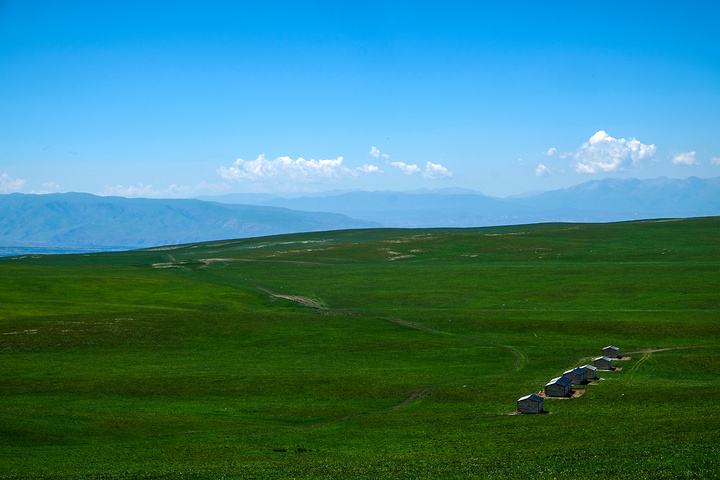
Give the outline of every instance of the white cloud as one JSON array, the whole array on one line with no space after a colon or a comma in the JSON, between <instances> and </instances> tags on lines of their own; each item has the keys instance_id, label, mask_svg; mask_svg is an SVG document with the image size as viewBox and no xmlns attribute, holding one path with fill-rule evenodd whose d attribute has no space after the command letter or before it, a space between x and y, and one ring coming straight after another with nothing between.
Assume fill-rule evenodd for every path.
<instances>
[{"instance_id":1,"label":"white cloud","mask_svg":"<svg viewBox=\"0 0 720 480\"><path fill-rule=\"evenodd\" d=\"M100 196L117 196L131 198L189 198L209 189L203 187L208 184L202 183L195 187L172 184L165 188L158 189L150 185L141 184L126 186L122 185L110 186L106 185L102 191L96 194Z\"/></svg>"},{"instance_id":2,"label":"white cloud","mask_svg":"<svg viewBox=\"0 0 720 480\"><path fill-rule=\"evenodd\" d=\"M10 177L7 173L2 173L0 176L0 193L4 194L20 192L26 181L22 179L14 179Z\"/></svg>"},{"instance_id":3,"label":"white cloud","mask_svg":"<svg viewBox=\"0 0 720 480\"><path fill-rule=\"evenodd\" d=\"M426 164L425 170L422 174L424 178L429 179L434 179L446 177L452 177L452 173L446 168L439 164L434 164L428 161Z\"/></svg>"},{"instance_id":4,"label":"white cloud","mask_svg":"<svg viewBox=\"0 0 720 480\"><path fill-rule=\"evenodd\" d=\"M221 166L217 171L224 179L235 182L262 182L273 181L310 183L355 176L362 170L348 168L343 163L343 156L335 159L319 160L306 160L301 157L295 160L285 156L270 160L266 159L263 153L256 160L248 161L241 159L236 160L230 167Z\"/></svg>"},{"instance_id":5,"label":"white cloud","mask_svg":"<svg viewBox=\"0 0 720 480\"><path fill-rule=\"evenodd\" d=\"M697 165L700 163L695 157L696 151L691 152L677 153L672 158L672 165Z\"/></svg>"},{"instance_id":6,"label":"white cloud","mask_svg":"<svg viewBox=\"0 0 720 480\"><path fill-rule=\"evenodd\" d=\"M390 165L399 169L407 175L411 175L416 173L420 173L420 168L415 164L409 165L402 162L391 162Z\"/></svg>"},{"instance_id":7,"label":"white cloud","mask_svg":"<svg viewBox=\"0 0 720 480\"><path fill-rule=\"evenodd\" d=\"M204 194L217 194L226 193L231 190L231 186L226 183L209 183L204 181L194 186L188 186L172 184L164 188L156 188L152 185L139 184L126 186L120 184L113 186L106 185L102 191L95 194L102 196L117 196L131 198L190 198Z\"/></svg>"},{"instance_id":8,"label":"white cloud","mask_svg":"<svg viewBox=\"0 0 720 480\"><path fill-rule=\"evenodd\" d=\"M546 166L542 164L539 164L536 169L535 172L536 176L540 177L550 175L551 173L550 169Z\"/></svg>"},{"instance_id":9,"label":"white cloud","mask_svg":"<svg viewBox=\"0 0 720 480\"><path fill-rule=\"evenodd\" d=\"M383 173L383 172L378 166L370 164L366 164L361 167L357 167L356 170L361 173L371 174L376 173Z\"/></svg>"},{"instance_id":10,"label":"white cloud","mask_svg":"<svg viewBox=\"0 0 720 480\"><path fill-rule=\"evenodd\" d=\"M554 156L557 151L558 150L554 147L552 147L548 149L545 154L548 156Z\"/></svg>"},{"instance_id":11,"label":"white cloud","mask_svg":"<svg viewBox=\"0 0 720 480\"><path fill-rule=\"evenodd\" d=\"M452 177L452 172L440 164L435 164L431 162L427 162L423 171L417 164L407 164L403 162L391 162L390 165L397 168L406 175L421 174L424 179L437 179L447 177Z\"/></svg>"},{"instance_id":12,"label":"white cloud","mask_svg":"<svg viewBox=\"0 0 720 480\"><path fill-rule=\"evenodd\" d=\"M60 192L60 188L58 184L54 182L43 183L43 188L40 190L34 190L30 193L37 194L44 194L55 193Z\"/></svg>"},{"instance_id":13,"label":"white cloud","mask_svg":"<svg viewBox=\"0 0 720 480\"><path fill-rule=\"evenodd\" d=\"M711 158L711 164L714 165L720 165L720 157L715 157Z\"/></svg>"},{"instance_id":14,"label":"white cloud","mask_svg":"<svg viewBox=\"0 0 720 480\"><path fill-rule=\"evenodd\" d=\"M610 136L605 131L598 131L586 142L581 145L572 155L576 161L575 168L577 173L587 173L608 172L625 170L653 156L656 150L655 145L644 144L633 138L627 140L623 138L617 139Z\"/></svg>"},{"instance_id":15,"label":"white cloud","mask_svg":"<svg viewBox=\"0 0 720 480\"><path fill-rule=\"evenodd\" d=\"M115 186L105 186L102 192L99 192L98 195L103 196L139 197L155 197L159 196L157 191L153 187L152 185L148 185L140 184L136 186L125 186L119 184Z\"/></svg>"},{"instance_id":16,"label":"white cloud","mask_svg":"<svg viewBox=\"0 0 720 480\"><path fill-rule=\"evenodd\" d=\"M381 158L381 157L385 159L389 158L389 155L383 153L381 154L380 150L375 147L376 146L372 146L370 151L369 154L375 158L377 159Z\"/></svg>"}]
</instances>

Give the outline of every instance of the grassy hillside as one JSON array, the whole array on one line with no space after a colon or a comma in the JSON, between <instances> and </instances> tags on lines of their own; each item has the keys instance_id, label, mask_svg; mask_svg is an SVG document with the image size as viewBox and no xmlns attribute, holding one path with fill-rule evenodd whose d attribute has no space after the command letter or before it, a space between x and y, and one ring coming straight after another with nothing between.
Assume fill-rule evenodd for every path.
<instances>
[{"instance_id":1,"label":"grassy hillside","mask_svg":"<svg viewBox=\"0 0 720 480\"><path fill-rule=\"evenodd\" d=\"M558 224L474 229L394 230L355 230L268 237L125 252L0 259L0 478L520 478L709 478L720 470L720 414L718 410L720 357L720 218L581 225ZM607 344L617 345L626 359L615 363L622 369L604 373L577 398L545 401L546 415L513 415L518 397L539 392L549 379L600 354Z\"/></svg>"}]
</instances>

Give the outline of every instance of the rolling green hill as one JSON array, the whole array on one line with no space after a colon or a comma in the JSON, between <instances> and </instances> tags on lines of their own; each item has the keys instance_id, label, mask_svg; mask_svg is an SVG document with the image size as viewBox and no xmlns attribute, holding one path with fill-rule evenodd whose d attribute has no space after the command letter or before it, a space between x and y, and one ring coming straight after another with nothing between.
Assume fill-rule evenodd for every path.
<instances>
[{"instance_id":1,"label":"rolling green hill","mask_svg":"<svg viewBox=\"0 0 720 480\"><path fill-rule=\"evenodd\" d=\"M720 217L607 224L552 224L470 229L368 229L286 235L108 253L0 258L0 478L610 478L710 478L720 471L720 413L718 409L720 357ZM546 415L513 415L518 397L541 391L546 382L570 368L590 362L608 344L617 345L624 358L574 399L545 399Z\"/></svg>"}]
</instances>

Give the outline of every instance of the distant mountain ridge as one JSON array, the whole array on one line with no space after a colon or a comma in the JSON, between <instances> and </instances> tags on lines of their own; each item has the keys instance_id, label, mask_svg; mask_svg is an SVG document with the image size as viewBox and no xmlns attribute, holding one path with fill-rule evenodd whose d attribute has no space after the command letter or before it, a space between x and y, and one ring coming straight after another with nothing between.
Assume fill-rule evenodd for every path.
<instances>
[{"instance_id":1,"label":"distant mountain ridge","mask_svg":"<svg viewBox=\"0 0 720 480\"><path fill-rule=\"evenodd\" d=\"M284 198L266 194L239 194L199 199L131 199L119 197L102 197L80 193L35 195L19 194L0 195L0 255L15 254L19 245L43 252L124 249L301 232L362 228L393 227L421 228L440 227L472 227L552 222L605 222L653 218L681 218L720 215L720 178L703 179L692 177L683 180L663 178L649 180L627 179L607 179L591 181L569 188L508 198L496 198L464 189L405 192L373 192L357 191L289 198Z\"/></svg>"},{"instance_id":2,"label":"distant mountain ridge","mask_svg":"<svg viewBox=\"0 0 720 480\"><path fill-rule=\"evenodd\" d=\"M593 221L616 221L649 218L682 218L720 215L720 178L701 179L696 177L690 177L686 179L672 179L662 177L648 180L628 179L607 179L591 181L569 188L546 192L523 198L519 203L526 205L531 204L541 208L544 214L574 222Z\"/></svg>"},{"instance_id":3,"label":"distant mountain ridge","mask_svg":"<svg viewBox=\"0 0 720 480\"><path fill-rule=\"evenodd\" d=\"M481 193L464 190L443 190L435 192L351 192L322 196L258 199L256 204L288 207L308 211L322 211L344 214L356 218L376 221L387 227L468 227L548 222L603 222L650 218L685 217L720 215L720 178L704 179L693 177L682 180L663 177L649 180L627 179L611 179L595 180L564 189L506 198L489 197ZM232 202L232 196L214 197L219 201Z\"/></svg>"},{"instance_id":4,"label":"distant mountain ridge","mask_svg":"<svg viewBox=\"0 0 720 480\"><path fill-rule=\"evenodd\" d=\"M83 193L38 195L16 194L0 195L0 245L8 246L45 247L52 249L59 246L77 249L83 247L90 252L100 247L135 248L287 233L317 231L346 228L380 227L376 222L357 221L340 214L295 211L280 207L222 204L192 199L131 199L120 197L101 197Z\"/></svg>"}]
</instances>

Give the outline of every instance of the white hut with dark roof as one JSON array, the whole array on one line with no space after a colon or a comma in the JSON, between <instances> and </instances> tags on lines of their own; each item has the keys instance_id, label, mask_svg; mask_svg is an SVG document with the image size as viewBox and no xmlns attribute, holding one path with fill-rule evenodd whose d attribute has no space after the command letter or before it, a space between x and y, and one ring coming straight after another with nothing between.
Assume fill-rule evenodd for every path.
<instances>
[{"instance_id":1,"label":"white hut with dark roof","mask_svg":"<svg viewBox=\"0 0 720 480\"><path fill-rule=\"evenodd\" d=\"M544 390L546 396L551 397L561 397L569 395L572 386L572 382L569 378L565 377L558 377L553 379L545 385Z\"/></svg>"},{"instance_id":2,"label":"white hut with dark roof","mask_svg":"<svg viewBox=\"0 0 720 480\"><path fill-rule=\"evenodd\" d=\"M586 370L586 379L588 380L592 380L597 378L597 373L596 375L597 368L591 365L587 364L582 367Z\"/></svg>"},{"instance_id":3,"label":"white hut with dark roof","mask_svg":"<svg viewBox=\"0 0 720 480\"><path fill-rule=\"evenodd\" d=\"M597 369L598 370L612 370L612 359L606 356L600 356L602 357L598 357L593 360L594 365Z\"/></svg>"},{"instance_id":4,"label":"white hut with dark roof","mask_svg":"<svg viewBox=\"0 0 720 480\"><path fill-rule=\"evenodd\" d=\"M570 379L573 385L579 385L587 382L587 374L586 370L582 367L578 367L564 372L562 377L566 377Z\"/></svg>"},{"instance_id":5,"label":"white hut with dark roof","mask_svg":"<svg viewBox=\"0 0 720 480\"><path fill-rule=\"evenodd\" d=\"M619 358L619 348L611 345L610 346L604 347L603 350L603 356L605 356L611 358Z\"/></svg>"},{"instance_id":6,"label":"white hut with dark roof","mask_svg":"<svg viewBox=\"0 0 720 480\"><path fill-rule=\"evenodd\" d=\"M518 399L517 404L518 412L522 414L534 414L543 412L543 398L539 396L534 394L529 395L525 396Z\"/></svg>"}]
</instances>

